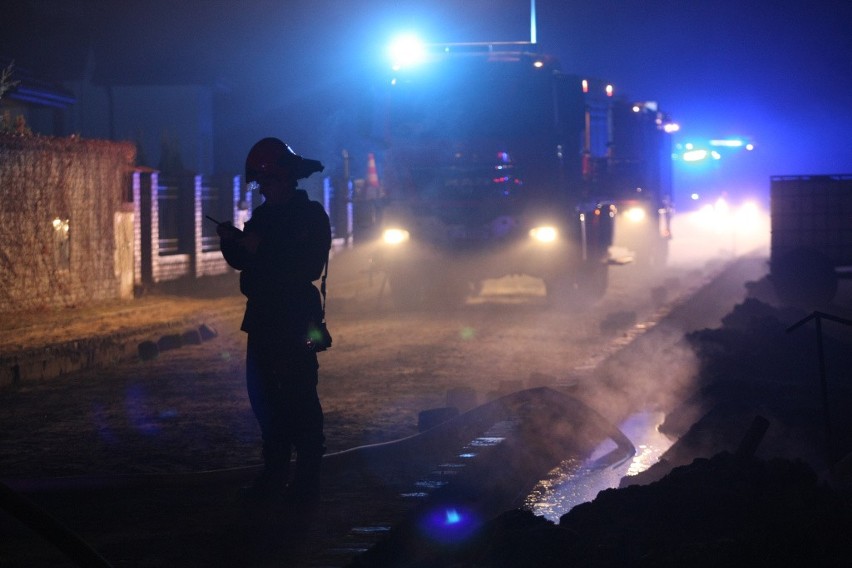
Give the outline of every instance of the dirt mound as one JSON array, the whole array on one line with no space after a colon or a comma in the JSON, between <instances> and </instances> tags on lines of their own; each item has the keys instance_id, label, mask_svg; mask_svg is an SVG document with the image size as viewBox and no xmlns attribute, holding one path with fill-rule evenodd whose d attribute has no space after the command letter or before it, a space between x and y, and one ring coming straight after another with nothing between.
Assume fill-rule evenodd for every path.
<instances>
[{"instance_id":1,"label":"dirt mound","mask_svg":"<svg viewBox=\"0 0 852 568\"><path fill-rule=\"evenodd\" d=\"M664 457L670 466L684 465L697 456L709 456L721 451L734 448L755 416L762 416L771 423L758 451L758 456L806 460L816 471L824 472L841 457L852 451L852 417L848 411L852 404L852 390L843 378L852 368L852 351L847 331L837 326L830 329L824 324L820 345L813 323L791 330L793 326L809 314L783 308L777 308L753 298L738 305L723 321L722 327L694 332L685 337L701 361L696 392L669 415L660 430L679 440Z\"/></svg>"},{"instance_id":2,"label":"dirt mound","mask_svg":"<svg viewBox=\"0 0 852 568\"><path fill-rule=\"evenodd\" d=\"M401 566L416 567L449 566L529 567L598 566L690 566L839 565L849 560L845 539L852 527L852 507L847 496L819 482L816 473L804 462L784 459L764 460L721 453L709 459L697 459L690 465L677 468L663 479L648 485L602 491L593 502L580 505L561 517L558 525L523 510L507 511L484 525L467 539L431 541L422 533L400 532L357 559L353 566ZM419 558L395 559L388 565L388 550L420 551Z\"/></svg>"},{"instance_id":3,"label":"dirt mound","mask_svg":"<svg viewBox=\"0 0 852 568\"><path fill-rule=\"evenodd\" d=\"M726 452L709 459L700 459L687 466L677 468L660 481L651 484L601 492L593 502L577 506L561 518L558 527L520 512L509 512L485 526L480 538L452 554L455 565L520 566L615 566L836 565L849 555L844 542L852 526L852 511L848 500L818 481L815 472L801 461L740 459Z\"/></svg>"}]
</instances>

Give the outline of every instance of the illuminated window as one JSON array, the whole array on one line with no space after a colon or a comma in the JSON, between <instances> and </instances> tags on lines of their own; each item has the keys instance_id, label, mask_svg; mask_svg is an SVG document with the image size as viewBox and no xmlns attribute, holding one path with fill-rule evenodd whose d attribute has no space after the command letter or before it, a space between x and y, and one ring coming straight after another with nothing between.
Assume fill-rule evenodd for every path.
<instances>
[{"instance_id":1,"label":"illuminated window","mask_svg":"<svg viewBox=\"0 0 852 568\"><path fill-rule=\"evenodd\" d=\"M62 219L57 217L52 222L54 242L54 254L57 267L61 269L70 269L70 227L68 219Z\"/></svg>"}]
</instances>

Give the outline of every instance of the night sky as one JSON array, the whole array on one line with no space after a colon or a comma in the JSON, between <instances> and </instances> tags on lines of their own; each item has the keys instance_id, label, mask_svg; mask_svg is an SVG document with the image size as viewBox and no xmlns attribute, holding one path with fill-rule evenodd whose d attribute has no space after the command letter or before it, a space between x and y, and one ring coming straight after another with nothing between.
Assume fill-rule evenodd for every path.
<instances>
[{"instance_id":1,"label":"night sky","mask_svg":"<svg viewBox=\"0 0 852 568\"><path fill-rule=\"evenodd\" d=\"M218 130L238 147L265 135L278 134L306 154L321 154L334 150L324 123L361 89L385 42L399 30L411 30L432 41L521 41L530 39L529 2L500 0L366 1L316 0L298 3L268 0L220 1L137 1L125 2L28 0L4 7L0 25L0 55L65 81L80 72L90 47L96 62L94 80L105 83L131 84L196 82L217 85L236 109ZM559 57L566 71L604 78L636 100L656 100L683 126L675 141L704 137L749 136L756 144L748 174L760 186L771 174L852 173L852 145L847 141L852 130L852 3L845 1L740 1L688 2L669 0L598 0L594 2L537 0L538 44Z\"/></svg>"}]
</instances>

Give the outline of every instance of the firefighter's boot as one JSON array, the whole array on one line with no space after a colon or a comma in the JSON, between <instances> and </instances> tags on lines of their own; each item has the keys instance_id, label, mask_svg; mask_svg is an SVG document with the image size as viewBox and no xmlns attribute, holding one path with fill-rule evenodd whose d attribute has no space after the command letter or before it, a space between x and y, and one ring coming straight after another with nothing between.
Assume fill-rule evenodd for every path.
<instances>
[{"instance_id":1,"label":"firefighter's boot","mask_svg":"<svg viewBox=\"0 0 852 568\"><path fill-rule=\"evenodd\" d=\"M301 504L314 504L319 502L320 496L320 480L322 459L322 455L316 456L301 456L297 457L293 483L287 488L287 495L288 501Z\"/></svg>"},{"instance_id":2,"label":"firefighter's boot","mask_svg":"<svg viewBox=\"0 0 852 568\"><path fill-rule=\"evenodd\" d=\"M264 448L264 468L257 478L248 486L243 489L244 498L253 501L273 499L284 495L289 477L290 465L290 458L284 452L270 451Z\"/></svg>"}]
</instances>

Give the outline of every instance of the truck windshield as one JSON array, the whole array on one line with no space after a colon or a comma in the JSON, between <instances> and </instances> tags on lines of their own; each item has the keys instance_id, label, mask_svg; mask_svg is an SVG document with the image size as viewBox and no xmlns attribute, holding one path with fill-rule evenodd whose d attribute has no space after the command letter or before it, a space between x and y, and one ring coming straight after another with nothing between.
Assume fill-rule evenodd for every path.
<instances>
[{"instance_id":1,"label":"truck windshield","mask_svg":"<svg viewBox=\"0 0 852 568\"><path fill-rule=\"evenodd\" d=\"M426 142L439 140L470 142L479 139L495 139L507 143L524 137L546 125L552 97L545 79L547 72L534 69L524 61L490 62L480 58L441 61L417 73L400 78L387 90L384 108L384 134L392 140L412 142L419 140Z\"/></svg>"}]
</instances>

